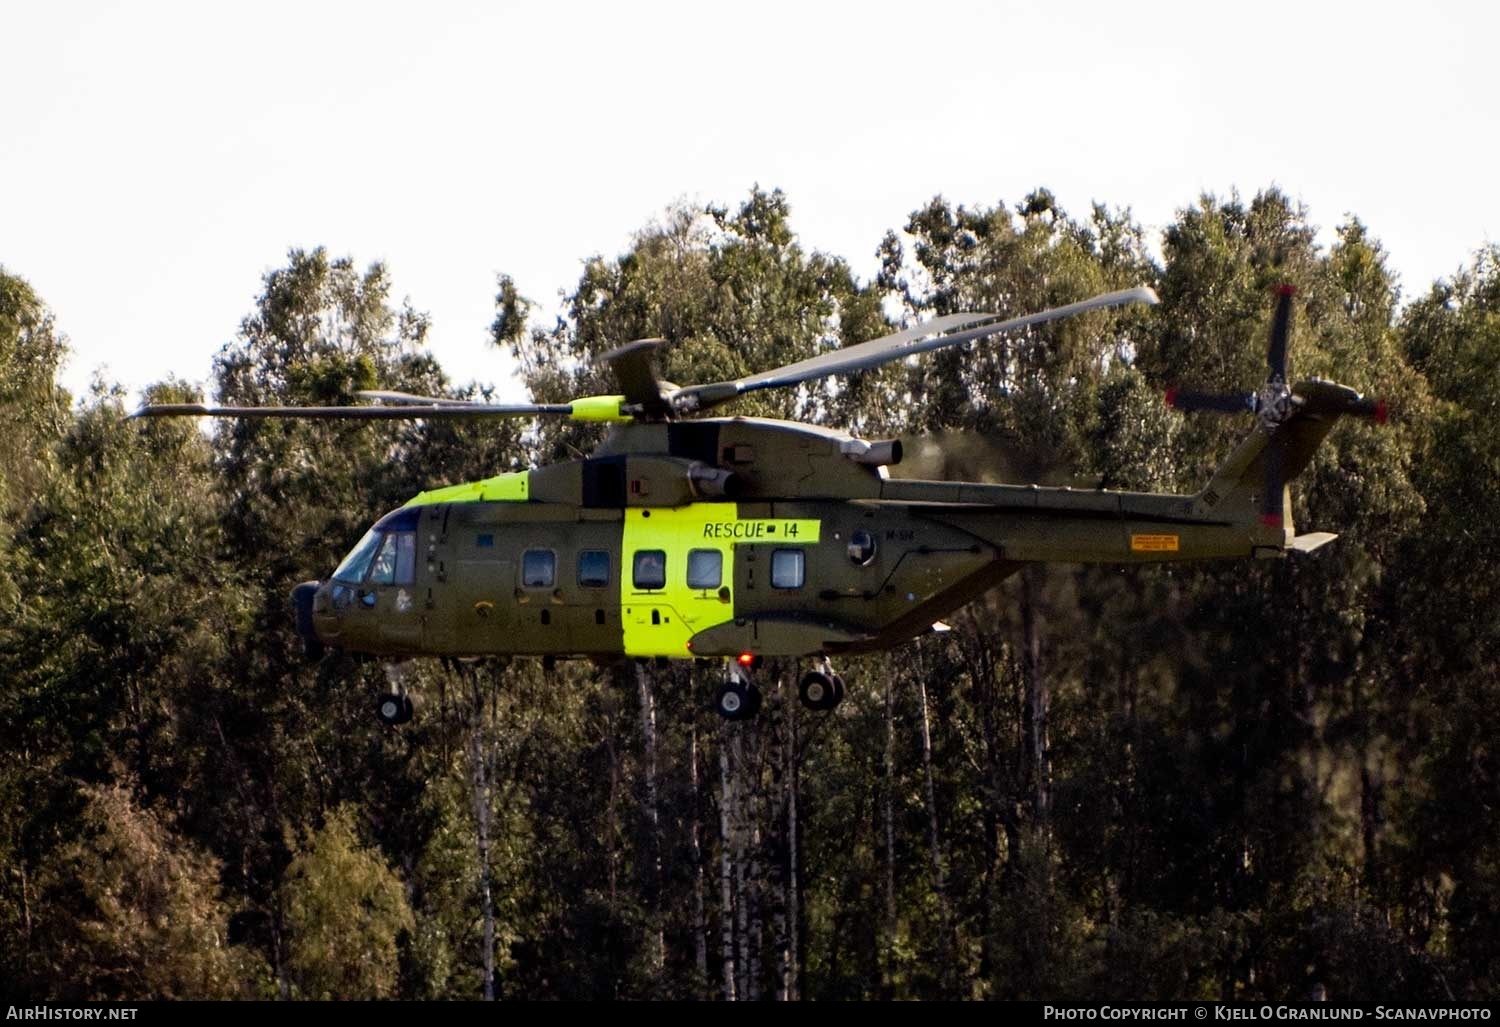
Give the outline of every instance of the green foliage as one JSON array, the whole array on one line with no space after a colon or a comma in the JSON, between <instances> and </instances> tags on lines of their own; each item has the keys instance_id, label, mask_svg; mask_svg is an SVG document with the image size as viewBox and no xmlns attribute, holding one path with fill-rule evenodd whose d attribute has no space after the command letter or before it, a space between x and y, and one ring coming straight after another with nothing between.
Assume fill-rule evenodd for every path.
<instances>
[{"instance_id":1,"label":"green foliage","mask_svg":"<svg viewBox=\"0 0 1500 1027\"><path fill-rule=\"evenodd\" d=\"M37 874L28 986L34 996L56 1002L146 999L218 999L254 995L267 969L251 952L225 943L225 914L216 894L217 865L172 828L159 814L138 807L124 788L110 786L81 789L82 808L71 838L54 850Z\"/></svg>"},{"instance_id":2,"label":"green foliage","mask_svg":"<svg viewBox=\"0 0 1500 1027\"><path fill-rule=\"evenodd\" d=\"M26 282L0 268L0 509L11 515L25 505L39 485L47 467L47 446L63 432L69 397L54 382L67 348L56 330L53 316Z\"/></svg>"},{"instance_id":3,"label":"green foliage","mask_svg":"<svg viewBox=\"0 0 1500 1027\"><path fill-rule=\"evenodd\" d=\"M354 811L344 806L329 814L325 823L287 868L285 894L290 942L290 967L303 995L315 999L364 999L392 997L397 989L397 942L414 928L414 918L401 880L377 853L361 843L355 834Z\"/></svg>"}]
</instances>

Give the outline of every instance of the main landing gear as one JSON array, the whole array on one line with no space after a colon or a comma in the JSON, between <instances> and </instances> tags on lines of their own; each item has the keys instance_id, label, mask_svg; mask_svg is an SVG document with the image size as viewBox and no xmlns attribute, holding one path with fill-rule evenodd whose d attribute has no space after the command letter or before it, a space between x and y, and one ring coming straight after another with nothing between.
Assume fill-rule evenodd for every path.
<instances>
[{"instance_id":1,"label":"main landing gear","mask_svg":"<svg viewBox=\"0 0 1500 1027\"><path fill-rule=\"evenodd\" d=\"M805 708L816 711L831 711L843 700L845 693L845 685L841 676L834 672L830 662L825 658L822 662L820 669L808 672L800 679L798 688L799 699Z\"/></svg>"},{"instance_id":2,"label":"main landing gear","mask_svg":"<svg viewBox=\"0 0 1500 1027\"><path fill-rule=\"evenodd\" d=\"M748 669L741 662L732 661L726 664L723 680L716 691L715 706L718 713L727 720L736 721L754 718L762 706L762 693L750 677ZM822 712L831 711L844 699L845 685L842 677L835 673L829 661L824 658L819 669L808 672L801 679L798 686L799 700L806 709Z\"/></svg>"}]
</instances>

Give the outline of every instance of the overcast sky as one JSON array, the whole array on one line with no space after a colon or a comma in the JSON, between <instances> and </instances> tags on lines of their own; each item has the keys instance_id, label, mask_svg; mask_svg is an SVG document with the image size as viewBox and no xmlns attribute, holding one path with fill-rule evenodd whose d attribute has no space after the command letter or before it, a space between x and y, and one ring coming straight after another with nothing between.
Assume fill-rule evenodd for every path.
<instances>
[{"instance_id":1,"label":"overcast sky","mask_svg":"<svg viewBox=\"0 0 1500 1027\"><path fill-rule=\"evenodd\" d=\"M843 256L867 279L881 235L937 193L964 204L1014 203L1040 184L1079 215L1094 201L1128 207L1153 230L1204 191L1250 195L1273 183L1307 204L1326 237L1348 211L1360 215L1388 250L1408 298L1456 270L1500 231L1500 93L1492 71L1500 5L1462 2L1260 3L821 3L505 3L387 2L126 3L6 0L0 20L0 266L29 280L54 312L74 351L63 381L79 394L98 368L133 389L172 374L200 382L288 247L326 246L332 254L389 264L396 292L433 316L432 349L457 380L503 381L506 364L486 343L496 272L508 272L550 315L590 254L618 254L637 230L677 199L736 204L754 183L786 191L803 244Z\"/></svg>"}]
</instances>

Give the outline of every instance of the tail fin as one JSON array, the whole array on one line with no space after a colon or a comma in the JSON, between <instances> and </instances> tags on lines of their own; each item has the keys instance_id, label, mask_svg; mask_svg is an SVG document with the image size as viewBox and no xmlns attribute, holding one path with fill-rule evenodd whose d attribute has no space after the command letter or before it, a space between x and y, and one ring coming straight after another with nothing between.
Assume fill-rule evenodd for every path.
<instances>
[{"instance_id":1,"label":"tail fin","mask_svg":"<svg viewBox=\"0 0 1500 1027\"><path fill-rule=\"evenodd\" d=\"M1215 473L1207 486L1195 496L1195 508L1201 512L1253 527L1257 534L1265 534L1267 546L1311 551L1307 546L1298 546L1289 495L1290 483L1308 467L1316 450L1332 428L1340 412L1298 410L1270 432L1259 426L1231 454ZM1262 514L1266 505L1262 494L1267 485L1267 450L1274 443L1282 448L1281 487L1284 492L1280 506L1284 512L1279 525L1265 522Z\"/></svg>"}]
</instances>

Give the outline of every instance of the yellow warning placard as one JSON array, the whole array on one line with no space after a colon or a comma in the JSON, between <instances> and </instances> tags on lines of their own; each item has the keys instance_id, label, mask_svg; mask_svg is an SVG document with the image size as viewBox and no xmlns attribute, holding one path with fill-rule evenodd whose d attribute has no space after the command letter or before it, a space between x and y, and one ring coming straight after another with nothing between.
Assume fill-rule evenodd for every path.
<instances>
[{"instance_id":1,"label":"yellow warning placard","mask_svg":"<svg viewBox=\"0 0 1500 1027\"><path fill-rule=\"evenodd\" d=\"M1139 552L1177 552L1179 548L1179 536L1163 534L1131 534L1131 550Z\"/></svg>"}]
</instances>

